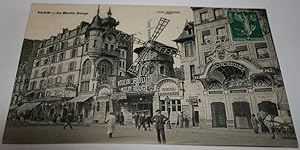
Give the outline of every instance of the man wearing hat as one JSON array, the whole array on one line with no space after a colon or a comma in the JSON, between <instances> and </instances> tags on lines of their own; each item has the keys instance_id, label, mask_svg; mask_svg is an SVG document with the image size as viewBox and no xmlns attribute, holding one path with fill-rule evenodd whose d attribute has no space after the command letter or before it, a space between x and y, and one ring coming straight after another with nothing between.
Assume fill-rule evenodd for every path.
<instances>
[{"instance_id":1,"label":"man wearing hat","mask_svg":"<svg viewBox=\"0 0 300 150\"><path fill-rule=\"evenodd\" d=\"M157 112L157 114L151 118L151 120L155 125L155 126L157 133L157 139L159 144L163 143L164 144L166 143L166 139L165 135L164 126L165 122L169 119L167 117L161 114L161 110L159 109L155 111ZM162 138L162 143L161 140L161 136Z\"/></svg>"}]
</instances>

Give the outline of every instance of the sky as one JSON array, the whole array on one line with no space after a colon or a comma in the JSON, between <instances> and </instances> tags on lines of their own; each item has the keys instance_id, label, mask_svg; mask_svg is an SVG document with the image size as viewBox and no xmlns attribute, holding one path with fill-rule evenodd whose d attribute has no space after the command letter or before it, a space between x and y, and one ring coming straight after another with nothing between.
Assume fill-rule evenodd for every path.
<instances>
[{"instance_id":1,"label":"sky","mask_svg":"<svg viewBox=\"0 0 300 150\"><path fill-rule=\"evenodd\" d=\"M182 31L186 20L191 21L193 20L193 13L190 7L181 7L151 6L146 6L124 5L100 5L100 17L107 17L107 13L110 6L112 11L112 16L121 23L117 27L117 29L130 34L135 34L136 37L141 39L145 41L147 40L147 24L148 20L151 20L151 28L156 26L161 16L171 20L165 29L158 38L157 41L161 42L167 45L177 48L176 43L172 41L177 38ZM68 4L33 4L30 13L25 34L25 38L32 39L42 40L61 33L63 28L73 29L80 24L81 21L85 21L90 23L97 12L98 5L90 5ZM52 13L56 12L61 12L59 13L68 12L80 12L85 14L52 14ZM175 67L180 66L180 61L178 58L174 58L175 62ZM39 12L48 12L49 10L51 14L44 14ZM165 14L166 11L175 12L170 14ZM154 27L152 30L152 33L154 31ZM135 45L136 48L139 45ZM133 56L136 58L136 55Z\"/></svg>"}]
</instances>

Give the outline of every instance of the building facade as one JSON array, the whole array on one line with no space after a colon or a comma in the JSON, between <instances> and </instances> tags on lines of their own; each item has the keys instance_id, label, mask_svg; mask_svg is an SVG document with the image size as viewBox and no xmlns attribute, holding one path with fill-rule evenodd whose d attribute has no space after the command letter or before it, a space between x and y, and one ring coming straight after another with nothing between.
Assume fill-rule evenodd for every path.
<instances>
[{"instance_id":1,"label":"building facade","mask_svg":"<svg viewBox=\"0 0 300 150\"><path fill-rule=\"evenodd\" d=\"M42 118L46 116L51 117L58 115L65 116L69 113L76 115L82 115L86 122L98 122L101 113L98 113L101 99L96 99L95 95L99 90L100 85L106 84L111 85L115 85L116 77L126 76L126 70L132 62L132 43L131 36L115 28L120 24L112 16L111 8L107 13L107 18L100 18L99 7L96 15L90 23L82 21L76 28L71 30L63 29L63 32L42 41L33 60L33 65L28 90L31 91L27 93L28 101L41 102L41 109L35 116L41 116ZM109 111L107 108L105 111Z\"/></svg>"},{"instance_id":2,"label":"building facade","mask_svg":"<svg viewBox=\"0 0 300 150\"><path fill-rule=\"evenodd\" d=\"M204 127L219 127L252 128L250 121L251 114L257 114L265 112L269 114L286 118L290 120L288 103L281 76L280 70L265 10L259 10L225 9L209 8L192 8L194 15L194 22L187 22L186 26L183 32L175 41L181 45L182 62L184 66L185 74L185 92L185 99L192 102L190 106L192 111L190 113L194 121L193 125ZM196 54L190 56L191 53Z\"/></svg>"}]
</instances>

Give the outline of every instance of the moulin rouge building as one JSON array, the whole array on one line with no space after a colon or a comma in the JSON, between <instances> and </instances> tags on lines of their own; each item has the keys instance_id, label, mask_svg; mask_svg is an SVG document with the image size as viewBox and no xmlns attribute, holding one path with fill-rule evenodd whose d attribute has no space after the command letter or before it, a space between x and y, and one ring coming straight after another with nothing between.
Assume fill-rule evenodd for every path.
<instances>
[{"instance_id":1,"label":"moulin rouge building","mask_svg":"<svg viewBox=\"0 0 300 150\"><path fill-rule=\"evenodd\" d=\"M246 128L251 128L251 124L250 120L252 113L256 114L263 111L276 116L281 116L291 121L288 103L281 76L280 70L265 10L237 10L225 9L203 8L192 8L194 15L194 22L187 22L183 31L175 41L181 45L181 61L184 67L185 73L184 92L184 99L191 102L191 110L189 110L194 126L207 127L223 127Z\"/></svg>"}]
</instances>

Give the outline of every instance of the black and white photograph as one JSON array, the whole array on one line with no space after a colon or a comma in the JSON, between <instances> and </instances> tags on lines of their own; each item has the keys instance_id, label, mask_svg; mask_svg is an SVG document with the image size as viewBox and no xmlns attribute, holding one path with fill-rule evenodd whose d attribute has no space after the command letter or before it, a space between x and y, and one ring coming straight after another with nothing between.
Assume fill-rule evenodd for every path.
<instances>
[{"instance_id":1,"label":"black and white photograph","mask_svg":"<svg viewBox=\"0 0 300 150\"><path fill-rule=\"evenodd\" d=\"M33 3L31 7L14 82L7 119L2 142L6 144L52 144L75 143L132 144L202 145L209 146L293 147L298 147L294 125L281 70L273 39L266 9L248 8L228 8L183 6L82 4L51 4Z\"/></svg>"}]
</instances>

